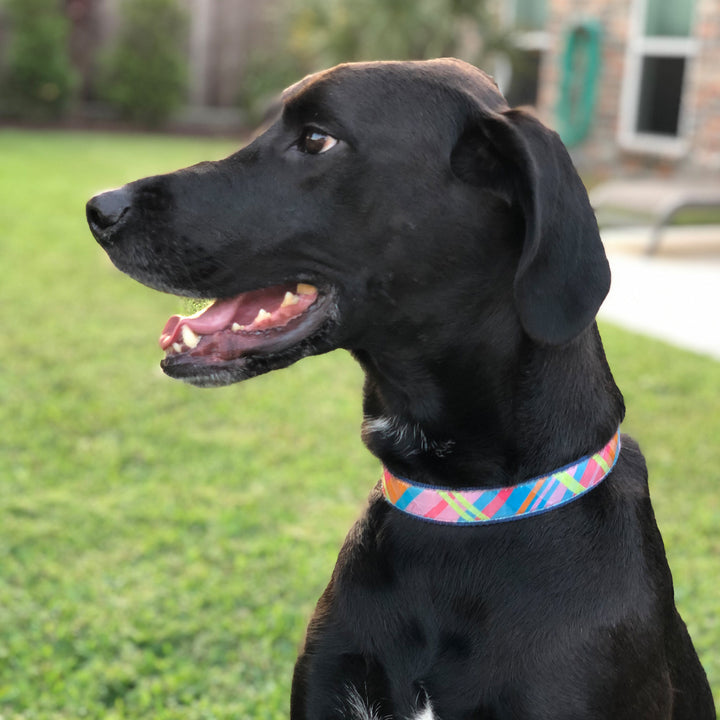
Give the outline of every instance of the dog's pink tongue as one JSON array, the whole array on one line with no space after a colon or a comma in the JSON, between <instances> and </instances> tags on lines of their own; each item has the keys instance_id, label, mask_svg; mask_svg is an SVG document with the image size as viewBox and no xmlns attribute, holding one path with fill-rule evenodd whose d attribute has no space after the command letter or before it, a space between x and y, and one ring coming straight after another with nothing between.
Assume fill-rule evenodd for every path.
<instances>
[{"instance_id":1,"label":"dog's pink tongue","mask_svg":"<svg viewBox=\"0 0 720 720\"><path fill-rule=\"evenodd\" d=\"M238 332L251 332L284 327L291 319L302 315L318 296L317 287L302 283L291 283L246 292L232 298L217 300L207 308L189 317L174 315L167 322L159 340L162 349L167 350L182 337L186 344L193 348L196 337L209 336L225 330L234 330L236 325ZM183 332L186 329L193 332Z\"/></svg>"},{"instance_id":2,"label":"dog's pink tongue","mask_svg":"<svg viewBox=\"0 0 720 720\"><path fill-rule=\"evenodd\" d=\"M167 322L162 332L160 340L161 347L165 349L174 343L181 331L183 326L187 326L196 333L204 335L220 331L229 326L243 301L242 296L215 301L212 305L192 316L186 317L179 315L173 315Z\"/></svg>"},{"instance_id":3,"label":"dog's pink tongue","mask_svg":"<svg viewBox=\"0 0 720 720\"><path fill-rule=\"evenodd\" d=\"M243 301L243 296L215 301L212 305L190 317L184 318L184 324L194 331L199 334L209 334L221 330L230 325L239 307Z\"/></svg>"}]
</instances>

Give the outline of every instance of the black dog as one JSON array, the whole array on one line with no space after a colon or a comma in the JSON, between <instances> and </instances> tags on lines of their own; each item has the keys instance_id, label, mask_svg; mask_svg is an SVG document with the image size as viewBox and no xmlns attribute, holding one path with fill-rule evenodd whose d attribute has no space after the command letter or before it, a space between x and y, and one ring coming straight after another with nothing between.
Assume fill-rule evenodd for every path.
<instances>
[{"instance_id":1,"label":"black dog","mask_svg":"<svg viewBox=\"0 0 720 720\"><path fill-rule=\"evenodd\" d=\"M385 481L371 493L368 510L349 535L310 625L295 673L291 702L292 720L368 719L437 720L707 720L716 716L706 678L674 603L672 580L648 495L646 465L635 443L625 436L613 470L593 490L582 489L575 500L538 515L513 507L513 521L501 521L507 505L487 523L488 508L449 518L428 512L422 520L393 502L403 478L413 493L449 491L447 508L461 502L467 488L507 488L491 495L504 499L513 487L549 474L610 447L625 409L607 364L593 317L609 288L610 272L585 191L559 138L523 111L511 110L486 74L456 60L344 65L307 78L285 92L279 120L242 151L224 160L141 180L91 199L86 212L93 232L119 269L153 288L178 294L220 299L203 314L170 320L162 335L165 373L200 386L227 385L339 347L350 349L366 372L363 440L385 466Z\"/></svg>"}]
</instances>

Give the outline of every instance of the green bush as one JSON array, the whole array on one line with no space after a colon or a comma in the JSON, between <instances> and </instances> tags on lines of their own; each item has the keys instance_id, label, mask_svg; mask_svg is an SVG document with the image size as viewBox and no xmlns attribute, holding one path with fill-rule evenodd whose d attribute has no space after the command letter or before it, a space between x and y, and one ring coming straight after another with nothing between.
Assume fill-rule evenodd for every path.
<instances>
[{"instance_id":1,"label":"green bush","mask_svg":"<svg viewBox=\"0 0 720 720\"><path fill-rule=\"evenodd\" d=\"M187 62L184 55L184 48L187 32L187 17L175 0L125 0L121 6L122 18L121 26L115 46L104 59L100 95L126 119L148 126L160 126L183 104L187 86Z\"/></svg>"},{"instance_id":2,"label":"green bush","mask_svg":"<svg viewBox=\"0 0 720 720\"><path fill-rule=\"evenodd\" d=\"M274 93L308 73L346 61L427 59L435 57L454 56L476 64L481 63L496 51L506 52L510 46L507 32L502 29L487 0L341 0L308 0L302 3L293 3L286 0L271 7L273 25L280 28L282 48L269 47L252 58L241 92L241 103L252 118Z\"/></svg>"},{"instance_id":3,"label":"green bush","mask_svg":"<svg viewBox=\"0 0 720 720\"><path fill-rule=\"evenodd\" d=\"M5 68L0 85L3 100L0 112L11 117L35 120L58 119L69 108L78 77L71 66L68 49L69 21L63 13L57 0L5 0L4 5L10 25L9 44L5 61Z\"/></svg>"}]
</instances>

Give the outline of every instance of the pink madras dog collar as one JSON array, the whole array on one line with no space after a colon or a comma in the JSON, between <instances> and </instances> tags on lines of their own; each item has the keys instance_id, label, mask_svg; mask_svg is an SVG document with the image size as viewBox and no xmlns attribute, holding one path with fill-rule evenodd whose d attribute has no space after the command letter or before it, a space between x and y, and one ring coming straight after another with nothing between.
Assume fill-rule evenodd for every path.
<instances>
[{"instance_id":1,"label":"pink madras dog collar","mask_svg":"<svg viewBox=\"0 0 720 720\"><path fill-rule=\"evenodd\" d=\"M424 520L444 524L471 525L512 520L536 515L566 504L578 498L599 484L610 472L614 466L620 451L620 430L601 451L562 468L549 475L535 478L513 486L491 489L472 489L454 490L417 484L393 475L385 468L383 469L382 490L385 498L391 505L405 513Z\"/></svg>"}]
</instances>

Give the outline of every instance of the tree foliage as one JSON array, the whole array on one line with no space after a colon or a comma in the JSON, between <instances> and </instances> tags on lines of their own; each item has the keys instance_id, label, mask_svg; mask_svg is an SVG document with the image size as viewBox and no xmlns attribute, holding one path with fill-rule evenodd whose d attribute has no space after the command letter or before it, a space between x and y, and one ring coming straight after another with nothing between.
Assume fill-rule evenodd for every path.
<instances>
[{"instance_id":1,"label":"tree foliage","mask_svg":"<svg viewBox=\"0 0 720 720\"><path fill-rule=\"evenodd\" d=\"M129 120L152 126L161 125L183 104L187 85L187 62L184 51L187 33L187 17L175 0L123 0L121 26L115 46L104 59L99 94Z\"/></svg>"},{"instance_id":2,"label":"tree foliage","mask_svg":"<svg viewBox=\"0 0 720 720\"><path fill-rule=\"evenodd\" d=\"M77 76L71 65L68 50L69 23L57 0L5 0L4 5L10 25L9 45L5 59L5 67L0 85L3 101L1 110L3 114L33 120L50 120L59 118L70 105L77 82Z\"/></svg>"},{"instance_id":3,"label":"tree foliage","mask_svg":"<svg viewBox=\"0 0 720 720\"><path fill-rule=\"evenodd\" d=\"M278 45L255 57L247 76L242 98L250 110L257 99L267 100L268 95L303 75L341 62L386 59L402 60L454 56L479 65L495 52L508 49L509 42L487 0L332 0L309 0L300 4L287 0L279 6L272 25L281 28Z\"/></svg>"}]
</instances>

